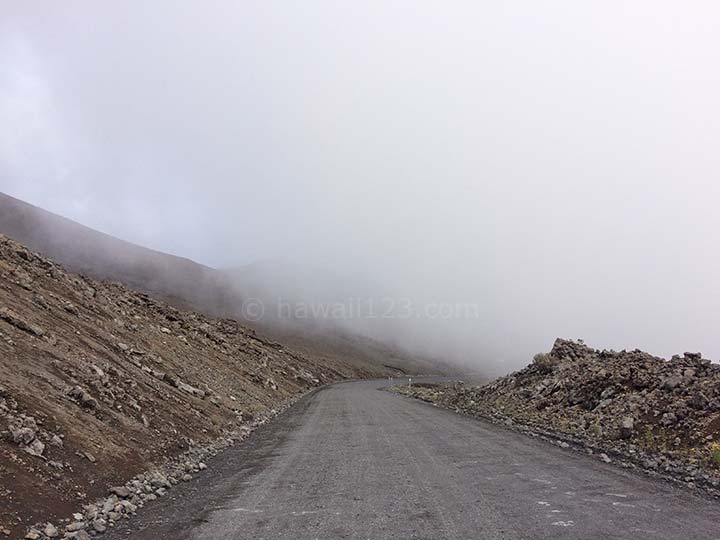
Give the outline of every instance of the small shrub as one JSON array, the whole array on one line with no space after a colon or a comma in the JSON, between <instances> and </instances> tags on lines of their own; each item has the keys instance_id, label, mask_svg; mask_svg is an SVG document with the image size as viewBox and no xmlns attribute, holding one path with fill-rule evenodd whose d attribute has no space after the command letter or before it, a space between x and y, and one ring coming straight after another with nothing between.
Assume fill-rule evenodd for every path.
<instances>
[{"instance_id":1,"label":"small shrub","mask_svg":"<svg viewBox=\"0 0 720 540\"><path fill-rule=\"evenodd\" d=\"M646 424L643 434L643 439L644 445L646 449L651 450L655 449L655 438L653 432L652 427Z\"/></svg>"},{"instance_id":2,"label":"small shrub","mask_svg":"<svg viewBox=\"0 0 720 540\"><path fill-rule=\"evenodd\" d=\"M720 442L713 442L710 446L710 450L712 459L714 463L717 467L720 467Z\"/></svg>"},{"instance_id":3,"label":"small shrub","mask_svg":"<svg viewBox=\"0 0 720 540\"><path fill-rule=\"evenodd\" d=\"M540 371L544 373L548 373L552 371L558 362L550 353L539 353L533 356L533 364L538 367Z\"/></svg>"}]
</instances>

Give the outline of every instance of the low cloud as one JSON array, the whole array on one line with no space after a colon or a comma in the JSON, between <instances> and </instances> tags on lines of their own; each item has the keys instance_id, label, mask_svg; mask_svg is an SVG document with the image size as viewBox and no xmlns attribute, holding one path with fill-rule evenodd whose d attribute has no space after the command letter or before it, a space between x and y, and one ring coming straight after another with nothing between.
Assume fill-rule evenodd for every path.
<instances>
[{"instance_id":1,"label":"low cloud","mask_svg":"<svg viewBox=\"0 0 720 540\"><path fill-rule=\"evenodd\" d=\"M720 39L712 23L720 13L712 4L684 6L645 1L617 7L566 2L447 6L434 2L304 3L300 5L219 2L206 6L172 2L105 4L80 1L62 7L28 1L7 8L0 23L0 190L122 238L246 275L241 287L263 290L262 302L280 298L309 306L367 300L412 304L412 316L388 318L338 317L338 324L435 355L498 372L522 365L559 336L582 338L595 347L640 348L665 356L689 349L720 359L717 340L720 262L716 246L720 226L717 145L720 134L720 77L714 67ZM427 317L427 306L477 306L477 317ZM246 272L255 263L265 271Z\"/></svg>"}]
</instances>

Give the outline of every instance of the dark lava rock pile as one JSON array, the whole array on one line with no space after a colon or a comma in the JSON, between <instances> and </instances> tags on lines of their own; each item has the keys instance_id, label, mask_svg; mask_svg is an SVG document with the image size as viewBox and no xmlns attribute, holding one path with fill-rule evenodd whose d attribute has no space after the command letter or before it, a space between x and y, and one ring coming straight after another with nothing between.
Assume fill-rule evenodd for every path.
<instances>
[{"instance_id":1,"label":"dark lava rock pile","mask_svg":"<svg viewBox=\"0 0 720 540\"><path fill-rule=\"evenodd\" d=\"M562 445L582 448L606 461L616 461L627 467L636 468L713 492L720 486L720 367L696 353L689 353L667 360L639 351L619 351L595 350L580 342L557 339L550 353L538 354L526 368L482 386L420 384L409 387L397 387L396 391L471 415L478 416L542 436Z\"/></svg>"}]
</instances>

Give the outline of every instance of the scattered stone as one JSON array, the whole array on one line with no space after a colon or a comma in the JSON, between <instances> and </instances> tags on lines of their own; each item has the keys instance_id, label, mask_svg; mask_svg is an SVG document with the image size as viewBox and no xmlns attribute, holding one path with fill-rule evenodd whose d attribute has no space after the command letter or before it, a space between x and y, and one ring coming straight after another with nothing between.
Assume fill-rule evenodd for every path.
<instances>
[{"instance_id":1,"label":"scattered stone","mask_svg":"<svg viewBox=\"0 0 720 540\"><path fill-rule=\"evenodd\" d=\"M115 506L119 500L117 496L113 494L104 501L102 507L102 514L108 514Z\"/></svg>"},{"instance_id":2,"label":"scattered stone","mask_svg":"<svg viewBox=\"0 0 720 540\"><path fill-rule=\"evenodd\" d=\"M81 530L85 528L87 524L83 521L77 521L71 523L67 525L65 530L68 532L73 532Z\"/></svg>"},{"instance_id":3,"label":"scattered stone","mask_svg":"<svg viewBox=\"0 0 720 540\"><path fill-rule=\"evenodd\" d=\"M116 495L120 498L128 498L132 493L130 489L124 486L111 487L110 492Z\"/></svg>"},{"instance_id":4,"label":"scattered stone","mask_svg":"<svg viewBox=\"0 0 720 540\"><path fill-rule=\"evenodd\" d=\"M3 320L21 330L41 338L45 333L43 329L36 325L29 322L22 318L12 310L6 307L0 307L0 320Z\"/></svg>"},{"instance_id":5,"label":"scattered stone","mask_svg":"<svg viewBox=\"0 0 720 540\"><path fill-rule=\"evenodd\" d=\"M84 530L80 530L78 531L65 534L65 538L79 540L92 540L90 535Z\"/></svg>"},{"instance_id":6,"label":"scattered stone","mask_svg":"<svg viewBox=\"0 0 720 540\"><path fill-rule=\"evenodd\" d=\"M206 396L205 392L186 383L176 378L172 380L174 386L180 390L194 396L202 399Z\"/></svg>"},{"instance_id":7,"label":"scattered stone","mask_svg":"<svg viewBox=\"0 0 720 540\"><path fill-rule=\"evenodd\" d=\"M39 440L35 439L27 446L23 447L23 450L27 453L33 456L39 457L43 457L43 453L45 449L45 444Z\"/></svg>"},{"instance_id":8,"label":"scattered stone","mask_svg":"<svg viewBox=\"0 0 720 540\"><path fill-rule=\"evenodd\" d=\"M697 410L702 410L708 407L709 401L708 399L703 393L699 392L692 396L688 402L689 406Z\"/></svg>"},{"instance_id":9,"label":"scattered stone","mask_svg":"<svg viewBox=\"0 0 720 540\"><path fill-rule=\"evenodd\" d=\"M48 538L54 538L58 537L59 533L58 529L51 523L47 523L47 524L43 532Z\"/></svg>"},{"instance_id":10,"label":"scattered stone","mask_svg":"<svg viewBox=\"0 0 720 540\"><path fill-rule=\"evenodd\" d=\"M107 529L107 523L103 518L93 521L92 526L94 531L98 533L104 533Z\"/></svg>"},{"instance_id":11,"label":"scattered stone","mask_svg":"<svg viewBox=\"0 0 720 540\"><path fill-rule=\"evenodd\" d=\"M12 437L13 442L20 445L27 445L31 443L35 438L35 430L28 427L24 427L22 423L18 425L14 426L13 425L9 426L9 430Z\"/></svg>"},{"instance_id":12,"label":"scattered stone","mask_svg":"<svg viewBox=\"0 0 720 540\"><path fill-rule=\"evenodd\" d=\"M68 391L67 395L74 400L83 407L90 409L94 409L98 407L98 402L91 395L88 391L83 388L79 386L75 386L75 387Z\"/></svg>"},{"instance_id":13,"label":"scattered stone","mask_svg":"<svg viewBox=\"0 0 720 540\"><path fill-rule=\"evenodd\" d=\"M57 435L53 435L50 441L50 445L60 448L62 448L64 445L62 438Z\"/></svg>"},{"instance_id":14,"label":"scattered stone","mask_svg":"<svg viewBox=\"0 0 720 540\"><path fill-rule=\"evenodd\" d=\"M75 315L79 315L79 312L76 306L70 302L65 302L63 305L64 310L71 314Z\"/></svg>"},{"instance_id":15,"label":"scattered stone","mask_svg":"<svg viewBox=\"0 0 720 540\"><path fill-rule=\"evenodd\" d=\"M656 470L658 467L658 463L656 460L652 459L644 459L642 462L643 467L650 470Z\"/></svg>"},{"instance_id":16,"label":"scattered stone","mask_svg":"<svg viewBox=\"0 0 720 540\"><path fill-rule=\"evenodd\" d=\"M620 434L623 439L628 439L632 436L634 429L634 418L630 416L625 416L621 423Z\"/></svg>"}]
</instances>

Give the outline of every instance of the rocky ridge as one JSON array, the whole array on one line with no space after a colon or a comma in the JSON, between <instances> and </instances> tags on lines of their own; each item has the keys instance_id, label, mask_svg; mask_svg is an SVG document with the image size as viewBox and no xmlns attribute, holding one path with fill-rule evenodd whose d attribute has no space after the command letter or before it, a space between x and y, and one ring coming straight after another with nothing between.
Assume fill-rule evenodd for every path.
<instances>
[{"instance_id":1,"label":"rocky ridge","mask_svg":"<svg viewBox=\"0 0 720 540\"><path fill-rule=\"evenodd\" d=\"M546 439L561 446L576 448L598 456L601 460L643 470L649 474L663 477L693 488L700 488L717 495L720 487L720 366L712 363L699 353L686 353L666 360L638 350L622 351L595 350L580 342L558 339L549 353L536 355L533 362L525 368L482 386L466 386L461 383L439 385L424 383L394 387L395 391L470 415L481 417Z\"/></svg>"},{"instance_id":2,"label":"rocky ridge","mask_svg":"<svg viewBox=\"0 0 720 540\"><path fill-rule=\"evenodd\" d=\"M201 470L207 457L245 436L254 428L302 394L324 384L343 379L385 375L383 370L299 354L261 336L232 319L214 318L179 309L115 283L102 282L66 272L62 267L0 234L0 502L0 537L81 538L98 534L176 483Z\"/></svg>"}]
</instances>

